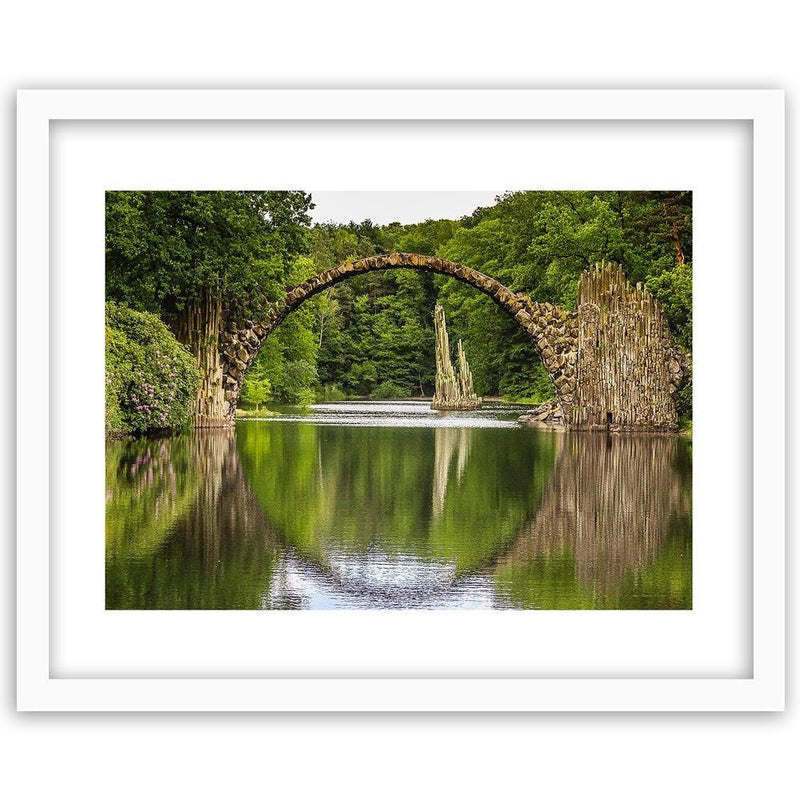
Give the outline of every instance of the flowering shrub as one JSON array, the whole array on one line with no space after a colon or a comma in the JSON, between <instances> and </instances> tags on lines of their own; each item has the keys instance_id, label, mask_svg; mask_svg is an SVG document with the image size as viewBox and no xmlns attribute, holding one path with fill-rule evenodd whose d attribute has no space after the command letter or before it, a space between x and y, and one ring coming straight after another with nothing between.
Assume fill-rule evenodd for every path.
<instances>
[{"instance_id":1,"label":"flowering shrub","mask_svg":"<svg viewBox=\"0 0 800 800\"><path fill-rule=\"evenodd\" d=\"M165 325L154 315L140 312L109 302L106 306L106 432L140 434L177 429L185 426L191 418L191 406L200 377L193 357L174 337Z\"/></svg>"}]
</instances>

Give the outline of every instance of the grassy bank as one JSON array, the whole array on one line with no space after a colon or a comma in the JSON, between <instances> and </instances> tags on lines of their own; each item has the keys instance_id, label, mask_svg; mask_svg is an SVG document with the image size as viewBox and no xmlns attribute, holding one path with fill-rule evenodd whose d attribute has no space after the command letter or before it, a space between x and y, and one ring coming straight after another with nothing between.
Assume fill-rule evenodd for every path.
<instances>
[{"instance_id":1,"label":"grassy bank","mask_svg":"<svg viewBox=\"0 0 800 800\"><path fill-rule=\"evenodd\" d=\"M277 417L281 415L277 412L266 409L257 410L253 409L247 409L237 408L236 413L236 418L252 418L261 419Z\"/></svg>"}]
</instances>

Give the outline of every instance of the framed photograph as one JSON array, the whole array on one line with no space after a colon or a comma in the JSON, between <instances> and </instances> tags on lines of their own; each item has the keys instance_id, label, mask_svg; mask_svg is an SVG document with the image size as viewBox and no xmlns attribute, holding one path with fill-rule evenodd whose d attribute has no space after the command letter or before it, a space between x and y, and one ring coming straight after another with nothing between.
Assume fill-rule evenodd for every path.
<instances>
[{"instance_id":1,"label":"framed photograph","mask_svg":"<svg viewBox=\"0 0 800 800\"><path fill-rule=\"evenodd\" d=\"M77 711L782 711L784 701L784 311L784 161L784 96L775 90L146 90L26 90L18 93L18 709Z\"/></svg>"}]
</instances>

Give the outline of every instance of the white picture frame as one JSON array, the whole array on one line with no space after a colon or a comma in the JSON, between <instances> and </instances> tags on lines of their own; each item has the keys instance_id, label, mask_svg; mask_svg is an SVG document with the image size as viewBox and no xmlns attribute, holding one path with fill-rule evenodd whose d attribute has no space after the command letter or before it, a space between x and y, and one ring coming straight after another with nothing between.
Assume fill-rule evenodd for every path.
<instances>
[{"instance_id":1,"label":"white picture frame","mask_svg":"<svg viewBox=\"0 0 800 800\"><path fill-rule=\"evenodd\" d=\"M189 90L25 90L18 93L18 472L17 701L19 710L114 711L780 711L784 704L784 313L778 289L784 285L784 96L777 90ZM698 553L695 590L716 576L736 603L718 604L698 590L694 609L687 612L495 612L491 619L460 612L434 621L406 662L400 650L380 666L362 641L391 628L393 640L412 643L419 618L402 612L344 612L348 617L266 612L106 612L91 590L73 612L71 596L102 581L103 554L95 535L102 518L102 495L81 495L81 486L102 486L102 450L97 448L103 389L87 389L76 404L75 374L102 364L102 336L92 326L102 315L103 214L97 215L99 188L134 188L115 172L110 184L102 164L122 164L150 188L269 188L257 168L250 179L235 156L210 158L204 183L178 187L166 161L186 132L208 126L289 125L312 143L307 161L314 164L327 140L318 132L333 121L349 126L342 143L390 126L422 125L417 147L423 147L435 124L477 132L473 163L452 164L446 188L461 189L508 185L511 165L491 183L493 159L505 164L503 152L475 152L476 141L502 142L501 130L512 129L516 146L524 148L530 125L561 125L578 136L591 125L614 124L622 137L661 127L660 141L712 153L718 124L738 126L732 157L697 183L711 197L716 179L736 170L741 201L751 207L752 232L733 229L734 217L710 218L703 280L698 280L698 331L709 320L708 292L726 287L724 265L713 264L714 246L723 254L725 233L740 238L731 252L744 268L737 292L718 310L721 327L748 339L752 313L752 347L705 362L699 347L697 364L744 364L738 383L721 371L710 391L726 392L726 407L695 422L695 499L709 507L695 516L695 542L717 542L722 554L718 567ZM645 666L621 648L618 663L602 659L602 640L586 659L579 640L607 630L617 643L647 636L655 620L682 659ZM752 519L737 519L745 538L728 554L726 540L715 539L715 517L741 501L735 485L724 482L726 468L752 474L752 498L736 509L752 509ZM268 619L263 614L280 614L269 634L298 655L260 671L257 659L247 664L247 637ZM330 631L347 634L362 669L332 661L305 643L316 636L332 653ZM512 660L529 627L552 650L565 630L563 650L535 664ZM176 630L185 630L192 670L178 658L151 665L146 660L174 640ZM381 188L380 177L366 174L345 186L342 172L327 175L328 189ZM452 633L451 651L472 668L455 670L445 651L436 656L437 631L445 624ZM700 204L704 196L687 173L675 173L676 184L648 188L692 188ZM603 167L614 180L631 181L624 157ZM160 135L167 144L162 169L148 172ZM180 149L187 161L203 154L203 137ZM433 173L449 154L439 150L426 166ZM120 141L107 123L133 125ZM752 404L744 391L741 376L752 375ZM578 187L565 163L563 188ZM700 175L709 156L688 159ZM90 447L80 448L83 415ZM726 658L715 658L715 629ZM68 349L73 335L87 350ZM218 657L228 647L238 663ZM489 638L471 643L474 628ZM80 136L62 136L65 122ZM536 188L529 174L519 188ZM485 651L499 654L493 668ZM85 253L86 274L75 255ZM157 126L152 142L144 126ZM69 654L82 648L80 664ZM636 148L627 147L635 167Z\"/></svg>"}]
</instances>

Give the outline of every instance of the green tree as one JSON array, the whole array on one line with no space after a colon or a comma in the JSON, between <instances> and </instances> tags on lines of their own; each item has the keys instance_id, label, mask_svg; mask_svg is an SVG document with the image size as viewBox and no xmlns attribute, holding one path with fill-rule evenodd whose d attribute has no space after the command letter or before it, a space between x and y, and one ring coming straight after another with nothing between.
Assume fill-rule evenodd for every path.
<instances>
[{"instance_id":1,"label":"green tree","mask_svg":"<svg viewBox=\"0 0 800 800\"><path fill-rule=\"evenodd\" d=\"M691 193L671 191L645 192L603 191L508 192L493 206L478 210L463 220L451 239L440 247L437 254L486 272L516 291L529 294L533 300L573 308L581 273L602 259L620 262L631 283L645 282L662 302L676 339L688 349L691 345L691 260L692 240ZM438 279L453 334L465 340L478 391L485 394L499 392L509 397L543 399L551 390L542 367L531 360L531 347L517 326L488 301L453 279Z\"/></svg>"},{"instance_id":2,"label":"green tree","mask_svg":"<svg viewBox=\"0 0 800 800\"><path fill-rule=\"evenodd\" d=\"M317 336L314 331L314 322L318 315L318 304L325 301L323 297L316 297L303 304L295 311L269 336L246 373L243 382L241 398L245 405L259 405L270 400L282 403L310 402L315 395L319 383L316 368L319 347ZM304 256L296 259L286 278L292 284L297 284L314 273L314 264L310 258Z\"/></svg>"},{"instance_id":3,"label":"green tree","mask_svg":"<svg viewBox=\"0 0 800 800\"><path fill-rule=\"evenodd\" d=\"M683 263L673 269L662 272L647 279L647 286L656 299L660 301L671 328L680 344L687 350L691 350L692 336L692 269L690 263Z\"/></svg>"},{"instance_id":4,"label":"green tree","mask_svg":"<svg viewBox=\"0 0 800 800\"><path fill-rule=\"evenodd\" d=\"M261 405L269 400L272 394L272 385L268 378L256 378L248 375L248 379L245 381L240 394L240 403L244 406L253 407L258 411Z\"/></svg>"},{"instance_id":5,"label":"green tree","mask_svg":"<svg viewBox=\"0 0 800 800\"><path fill-rule=\"evenodd\" d=\"M107 192L106 199L106 298L123 301L135 308L159 314L194 355L201 375L194 423L201 426L222 419L226 411L221 376L218 340L225 307L234 300L244 307L258 294L276 300L297 255L307 251L310 195L299 191L275 191L261 192L227 191L190 192L182 191Z\"/></svg>"}]
</instances>

